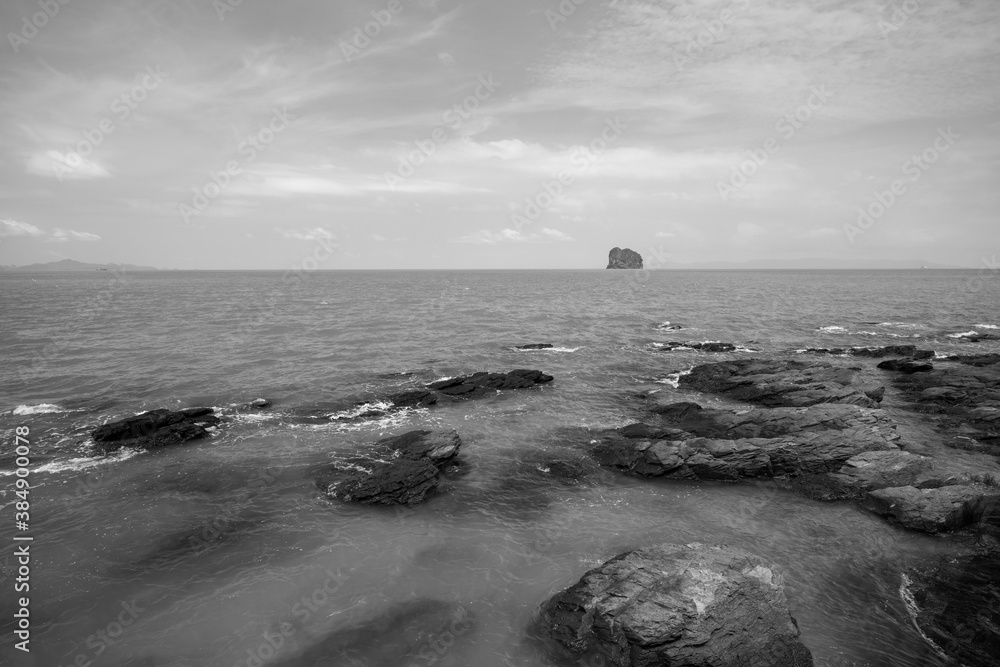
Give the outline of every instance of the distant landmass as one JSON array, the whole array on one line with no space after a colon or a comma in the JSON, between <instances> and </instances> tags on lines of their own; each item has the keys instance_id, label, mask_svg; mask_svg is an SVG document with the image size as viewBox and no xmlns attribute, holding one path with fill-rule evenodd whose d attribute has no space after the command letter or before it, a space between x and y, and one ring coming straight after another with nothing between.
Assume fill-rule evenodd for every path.
<instances>
[{"instance_id":1,"label":"distant landmass","mask_svg":"<svg viewBox=\"0 0 1000 667\"><path fill-rule=\"evenodd\" d=\"M628 248L623 249L616 247L609 252L609 261L607 269L643 269L643 260L640 254Z\"/></svg>"},{"instance_id":2,"label":"distant landmass","mask_svg":"<svg viewBox=\"0 0 1000 667\"><path fill-rule=\"evenodd\" d=\"M0 270L11 271L28 271L35 272L58 271L94 271L98 270L113 271L158 271L159 268L126 264L100 264L86 263L67 259L59 261L18 266L0 266Z\"/></svg>"},{"instance_id":3,"label":"distant landmass","mask_svg":"<svg viewBox=\"0 0 1000 667\"><path fill-rule=\"evenodd\" d=\"M962 269L974 267L951 265L915 260L862 259L854 260L827 258L803 258L786 260L780 259L752 260L741 262L718 261L689 263L665 262L647 268L690 270L706 270L789 269L943 269Z\"/></svg>"}]
</instances>

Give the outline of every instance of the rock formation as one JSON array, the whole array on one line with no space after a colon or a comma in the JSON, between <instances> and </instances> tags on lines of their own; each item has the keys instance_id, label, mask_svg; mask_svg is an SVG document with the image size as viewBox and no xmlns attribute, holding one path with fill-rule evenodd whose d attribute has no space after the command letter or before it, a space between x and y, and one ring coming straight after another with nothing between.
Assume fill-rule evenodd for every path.
<instances>
[{"instance_id":1,"label":"rock formation","mask_svg":"<svg viewBox=\"0 0 1000 667\"><path fill-rule=\"evenodd\" d=\"M103 454L111 453L123 447L140 448L149 448L181 443L210 436L207 428L217 425L220 420L214 413L214 409L207 408L193 408L177 411L159 409L100 426L92 432L92 438L98 451Z\"/></svg>"},{"instance_id":2,"label":"rock formation","mask_svg":"<svg viewBox=\"0 0 1000 667\"><path fill-rule=\"evenodd\" d=\"M609 261L607 269L643 269L643 261L640 254L627 248L623 249L616 247L609 252Z\"/></svg>"},{"instance_id":3,"label":"rock formation","mask_svg":"<svg viewBox=\"0 0 1000 667\"><path fill-rule=\"evenodd\" d=\"M626 552L587 572L580 581L543 604L537 624L541 634L555 640L560 652L578 658L584 657L617 667L654 667L658 665L712 665L716 667L808 667L814 664L810 652L799 640L799 630L789 610L780 569L763 559L736 548L669 544Z\"/></svg>"}]
</instances>

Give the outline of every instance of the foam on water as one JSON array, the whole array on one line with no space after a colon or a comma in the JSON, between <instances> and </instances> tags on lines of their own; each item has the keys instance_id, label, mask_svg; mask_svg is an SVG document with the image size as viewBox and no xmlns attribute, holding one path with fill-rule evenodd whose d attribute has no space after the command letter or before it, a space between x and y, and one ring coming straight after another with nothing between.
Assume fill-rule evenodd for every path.
<instances>
[{"instance_id":1,"label":"foam on water","mask_svg":"<svg viewBox=\"0 0 1000 667\"><path fill-rule=\"evenodd\" d=\"M36 467L29 467L32 475L43 473L79 472L98 467L122 462L143 454L146 450L123 448L110 455L94 457L80 457L65 459L57 459ZM0 470L0 476L10 476L16 474L16 470Z\"/></svg>"},{"instance_id":2,"label":"foam on water","mask_svg":"<svg viewBox=\"0 0 1000 667\"><path fill-rule=\"evenodd\" d=\"M12 412L12 414L22 416L53 413L72 412L71 410L67 410L55 404L45 403L36 405L18 405Z\"/></svg>"},{"instance_id":3,"label":"foam on water","mask_svg":"<svg viewBox=\"0 0 1000 667\"><path fill-rule=\"evenodd\" d=\"M965 338L978 335L978 332L974 330L971 331L947 334L948 339L949 338L957 339L961 338Z\"/></svg>"}]
</instances>

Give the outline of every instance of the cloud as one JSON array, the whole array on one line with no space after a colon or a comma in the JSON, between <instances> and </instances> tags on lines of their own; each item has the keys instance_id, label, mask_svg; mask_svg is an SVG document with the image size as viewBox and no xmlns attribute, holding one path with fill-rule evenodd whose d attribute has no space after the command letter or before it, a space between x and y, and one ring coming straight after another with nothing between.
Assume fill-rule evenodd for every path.
<instances>
[{"instance_id":1,"label":"cloud","mask_svg":"<svg viewBox=\"0 0 1000 667\"><path fill-rule=\"evenodd\" d=\"M307 241L318 241L323 240L328 241L337 238L332 232L320 227L314 228L303 231L276 229L274 230L287 239Z\"/></svg>"},{"instance_id":2,"label":"cloud","mask_svg":"<svg viewBox=\"0 0 1000 667\"><path fill-rule=\"evenodd\" d=\"M34 237L45 236L46 233L41 229L31 224L11 219L1 219L0 223L2 223L2 227L0 227L0 237L8 237L27 236Z\"/></svg>"},{"instance_id":3,"label":"cloud","mask_svg":"<svg viewBox=\"0 0 1000 667\"><path fill-rule=\"evenodd\" d=\"M0 238L13 237L25 237L36 238L48 242L91 241L98 241L102 238L95 234L56 227L51 233L32 224L10 219L1 219Z\"/></svg>"},{"instance_id":4,"label":"cloud","mask_svg":"<svg viewBox=\"0 0 1000 667\"><path fill-rule=\"evenodd\" d=\"M57 178L61 180L66 178L73 179L91 179L109 177L110 173L105 168L93 161L83 157L74 152L65 153L55 150L51 150L44 153L35 153L29 157L26 167L28 172L36 175Z\"/></svg>"},{"instance_id":5,"label":"cloud","mask_svg":"<svg viewBox=\"0 0 1000 667\"><path fill-rule=\"evenodd\" d=\"M471 234L461 237L453 242L479 245L493 245L501 243L514 242L541 243L552 242L564 242L573 241L573 238L558 230L547 228L540 229L537 233L523 234L517 230L506 228L496 233L483 229Z\"/></svg>"},{"instance_id":6,"label":"cloud","mask_svg":"<svg viewBox=\"0 0 1000 667\"><path fill-rule=\"evenodd\" d=\"M95 234L60 228L56 227L51 236L46 240L54 242L83 241L97 241L102 240L100 236Z\"/></svg>"}]
</instances>

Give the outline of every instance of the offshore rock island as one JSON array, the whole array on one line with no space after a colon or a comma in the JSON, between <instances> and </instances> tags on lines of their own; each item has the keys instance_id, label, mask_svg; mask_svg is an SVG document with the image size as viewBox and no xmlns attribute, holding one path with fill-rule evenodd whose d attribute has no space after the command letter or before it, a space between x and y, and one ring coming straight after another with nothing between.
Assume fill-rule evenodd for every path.
<instances>
[{"instance_id":1,"label":"offshore rock island","mask_svg":"<svg viewBox=\"0 0 1000 667\"><path fill-rule=\"evenodd\" d=\"M609 252L609 261L607 269L643 269L643 261L640 254L628 248L623 249L616 247Z\"/></svg>"}]
</instances>

